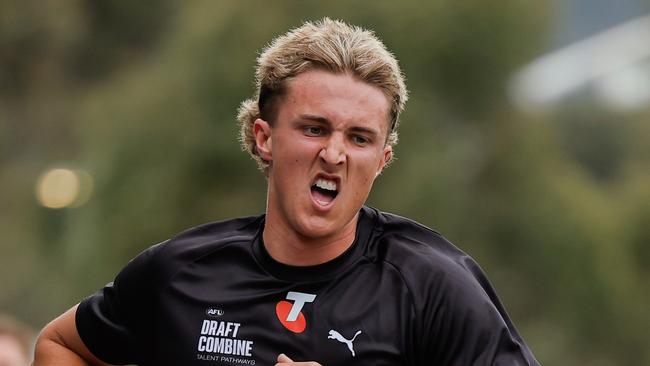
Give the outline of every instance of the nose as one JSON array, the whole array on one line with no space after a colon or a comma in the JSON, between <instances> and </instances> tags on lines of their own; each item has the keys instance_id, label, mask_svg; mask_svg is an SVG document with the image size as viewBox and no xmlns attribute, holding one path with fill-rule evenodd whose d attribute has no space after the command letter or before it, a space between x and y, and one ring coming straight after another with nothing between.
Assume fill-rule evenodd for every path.
<instances>
[{"instance_id":1,"label":"nose","mask_svg":"<svg viewBox=\"0 0 650 366\"><path fill-rule=\"evenodd\" d=\"M342 137L335 134L331 136L321 150L319 156L323 162L329 165L338 165L343 164L346 160L346 156L345 145Z\"/></svg>"}]
</instances>

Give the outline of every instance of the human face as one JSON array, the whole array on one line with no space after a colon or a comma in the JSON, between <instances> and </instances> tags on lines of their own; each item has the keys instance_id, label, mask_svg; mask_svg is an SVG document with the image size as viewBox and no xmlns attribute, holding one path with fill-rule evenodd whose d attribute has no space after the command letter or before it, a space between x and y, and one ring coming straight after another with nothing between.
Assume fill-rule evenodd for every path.
<instances>
[{"instance_id":1,"label":"human face","mask_svg":"<svg viewBox=\"0 0 650 366\"><path fill-rule=\"evenodd\" d=\"M263 159L269 162L267 209L267 225L276 225L275 230L284 230L286 234L307 238L333 238L345 233L354 234L357 213L366 200L374 181L390 158L393 150L386 143L389 120L389 100L380 89L362 81L349 74L336 74L322 70L312 70L300 74L288 82L286 93L279 101L276 117L272 123L259 119L255 121L254 130L258 152Z\"/></svg>"}]
</instances>

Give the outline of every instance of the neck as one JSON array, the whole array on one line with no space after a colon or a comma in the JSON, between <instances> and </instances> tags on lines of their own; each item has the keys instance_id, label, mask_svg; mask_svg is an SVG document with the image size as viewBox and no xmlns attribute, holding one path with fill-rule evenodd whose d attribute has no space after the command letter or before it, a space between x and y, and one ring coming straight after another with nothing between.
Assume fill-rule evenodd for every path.
<instances>
[{"instance_id":1,"label":"neck","mask_svg":"<svg viewBox=\"0 0 650 366\"><path fill-rule=\"evenodd\" d=\"M358 216L357 214L341 231L334 235L322 237L311 237L303 235L288 227L274 218L267 216L263 234L264 246L272 258L281 263L296 266L308 266L321 264L329 261L337 257L346 251L353 243L355 238Z\"/></svg>"}]
</instances>

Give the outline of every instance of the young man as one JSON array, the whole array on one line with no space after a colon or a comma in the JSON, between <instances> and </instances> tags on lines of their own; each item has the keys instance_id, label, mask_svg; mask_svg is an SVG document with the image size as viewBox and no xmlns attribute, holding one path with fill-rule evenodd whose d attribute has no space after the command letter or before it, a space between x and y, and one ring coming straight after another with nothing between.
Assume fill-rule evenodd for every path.
<instances>
[{"instance_id":1,"label":"young man","mask_svg":"<svg viewBox=\"0 0 650 366\"><path fill-rule=\"evenodd\" d=\"M244 146L258 162L268 179L267 214L199 226L145 251L128 264L110 284L49 324L41 333L36 352L36 365L106 364L179 365L537 365L477 264L437 233L417 223L363 206L377 176L391 159L398 119L407 97L402 75L394 58L372 33L328 18L316 23L308 23L276 39L258 58L256 98L243 102L239 115Z\"/></svg>"}]
</instances>

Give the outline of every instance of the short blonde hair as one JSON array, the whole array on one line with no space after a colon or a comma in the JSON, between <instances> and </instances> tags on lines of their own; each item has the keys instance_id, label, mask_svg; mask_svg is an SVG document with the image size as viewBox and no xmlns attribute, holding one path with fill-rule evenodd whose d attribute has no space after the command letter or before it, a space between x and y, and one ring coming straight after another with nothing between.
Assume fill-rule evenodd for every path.
<instances>
[{"instance_id":1,"label":"short blonde hair","mask_svg":"<svg viewBox=\"0 0 650 366\"><path fill-rule=\"evenodd\" d=\"M237 115L240 126L240 139L243 147L257 162L260 169L266 172L269 164L258 155L253 131L254 120L261 118L272 123L275 116L277 99L283 95L287 80L305 71L318 68L337 73L349 72L369 84L377 87L383 91L390 101L390 127L386 144L392 146L396 144L398 139L397 129L399 122L399 116L408 97L403 75L395 58L373 32L335 20L325 18L316 22L308 22L274 39L263 51L257 60L255 97L242 102Z\"/></svg>"}]
</instances>

